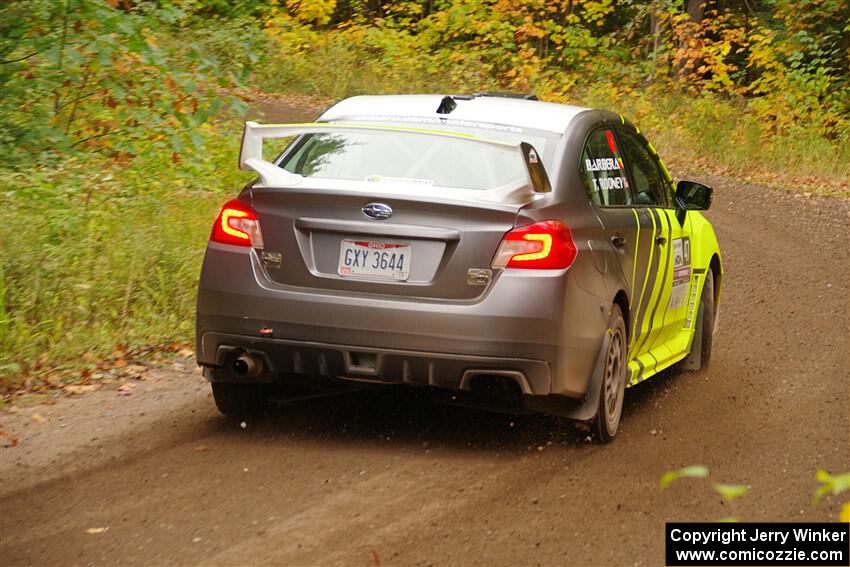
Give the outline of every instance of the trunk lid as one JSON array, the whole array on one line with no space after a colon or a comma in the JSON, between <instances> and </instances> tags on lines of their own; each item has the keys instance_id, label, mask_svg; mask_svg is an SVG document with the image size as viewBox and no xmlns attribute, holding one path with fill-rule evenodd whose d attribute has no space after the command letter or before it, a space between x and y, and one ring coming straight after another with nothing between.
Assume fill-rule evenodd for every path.
<instances>
[{"instance_id":1,"label":"trunk lid","mask_svg":"<svg viewBox=\"0 0 850 567\"><path fill-rule=\"evenodd\" d=\"M504 234L513 228L517 213L523 205L441 198L437 195L409 195L294 187L277 188L255 187L251 189L252 206L257 211L265 245L261 255L267 258L280 254L280 265L266 261L264 266L270 280L278 284L313 289L317 291L464 301L481 296L493 281L488 275L492 259ZM368 254L368 265L379 268L383 260L386 267L403 260L405 264L394 276L400 279L381 278L375 275L345 275L346 253L350 264L354 256L363 265L361 255ZM376 220L364 214L364 207L375 203L390 207L392 211L390 218ZM381 258L380 250L388 252Z\"/></svg>"}]
</instances>

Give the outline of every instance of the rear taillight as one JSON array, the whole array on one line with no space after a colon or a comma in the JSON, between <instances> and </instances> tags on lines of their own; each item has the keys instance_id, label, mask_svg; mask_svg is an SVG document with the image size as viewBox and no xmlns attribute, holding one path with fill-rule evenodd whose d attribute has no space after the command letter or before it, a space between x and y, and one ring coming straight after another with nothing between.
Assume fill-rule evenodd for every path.
<instances>
[{"instance_id":1,"label":"rear taillight","mask_svg":"<svg viewBox=\"0 0 850 567\"><path fill-rule=\"evenodd\" d=\"M504 236L493 261L493 268L556 269L569 268L574 262L577 252L570 230L563 222L555 220L548 220L513 229Z\"/></svg>"},{"instance_id":2,"label":"rear taillight","mask_svg":"<svg viewBox=\"0 0 850 567\"><path fill-rule=\"evenodd\" d=\"M252 246L258 249L263 249L263 242L258 217L253 208L237 200L231 200L223 206L213 227L210 239L215 242L248 247Z\"/></svg>"}]
</instances>

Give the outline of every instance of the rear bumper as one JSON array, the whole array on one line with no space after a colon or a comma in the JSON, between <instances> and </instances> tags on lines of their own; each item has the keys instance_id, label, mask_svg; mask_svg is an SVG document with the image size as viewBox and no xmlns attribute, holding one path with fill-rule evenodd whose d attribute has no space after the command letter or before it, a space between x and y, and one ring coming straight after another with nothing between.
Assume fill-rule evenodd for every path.
<instances>
[{"instance_id":1,"label":"rear bumper","mask_svg":"<svg viewBox=\"0 0 850 567\"><path fill-rule=\"evenodd\" d=\"M309 373L373 381L464 389L474 373L490 374L511 373L526 395L560 394L579 398L585 392L607 319L599 299L572 285L562 272L506 271L498 275L486 294L472 302L443 302L400 296L344 294L284 286L269 280L253 250L210 243L200 281L197 306L197 357L200 364L219 368L232 348L265 353L267 365L276 373ZM260 328L272 329L271 337L259 336ZM371 361L365 368L360 360Z\"/></svg>"},{"instance_id":2,"label":"rear bumper","mask_svg":"<svg viewBox=\"0 0 850 567\"><path fill-rule=\"evenodd\" d=\"M524 394L548 394L551 382L549 364L544 361L514 358L473 356L389 349L380 349L349 345L341 345L206 332L201 339L204 352L215 352L216 366L223 369L221 373L207 373L211 381L233 379L226 368L236 352L247 352L263 359L267 371L261 379L270 380L281 374L302 374L332 377L363 382L436 387L469 391L472 380L477 377L502 376L512 379Z\"/></svg>"}]
</instances>

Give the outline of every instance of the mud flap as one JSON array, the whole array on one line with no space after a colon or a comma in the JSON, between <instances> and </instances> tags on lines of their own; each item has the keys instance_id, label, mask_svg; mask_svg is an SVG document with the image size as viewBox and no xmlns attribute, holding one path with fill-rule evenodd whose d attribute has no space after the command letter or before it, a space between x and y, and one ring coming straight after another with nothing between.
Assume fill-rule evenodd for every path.
<instances>
[{"instance_id":1,"label":"mud flap","mask_svg":"<svg viewBox=\"0 0 850 567\"><path fill-rule=\"evenodd\" d=\"M556 395L542 396L524 396L524 404L527 409L534 411L580 421L589 421L596 417L598 409L602 385L604 378L605 362L610 343L611 332L606 332L588 385L588 389L583 399L574 399Z\"/></svg>"},{"instance_id":2,"label":"mud flap","mask_svg":"<svg viewBox=\"0 0 850 567\"><path fill-rule=\"evenodd\" d=\"M698 371L702 366L702 340L703 330L704 304L700 300L697 316L694 324L695 326L694 335L691 344L691 348L689 354L682 360L680 368L689 371Z\"/></svg>"}]
</instances>

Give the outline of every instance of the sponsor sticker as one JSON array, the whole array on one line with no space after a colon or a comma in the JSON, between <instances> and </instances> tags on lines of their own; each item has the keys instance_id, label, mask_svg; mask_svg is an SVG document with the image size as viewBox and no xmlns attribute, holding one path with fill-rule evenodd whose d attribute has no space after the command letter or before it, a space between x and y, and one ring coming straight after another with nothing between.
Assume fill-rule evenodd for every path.
<instances>
[{"instance_id":1,"label":"sponsor sticker","mask_svg":"<svg viewBox=\"0 0 850 567\"><path fill-rule=\"evenodd\" d=\"M690 242L688 236L672 240L674 261L673 272L673 278L672 289L668 306L668 311L674 311L679 309L684 305L691 277L690 250ZM687 321L686 327L690 327L690 320Z\"/></svg>"}]
</instances>

